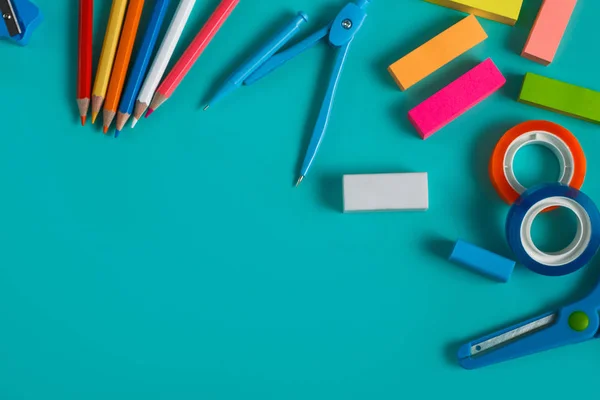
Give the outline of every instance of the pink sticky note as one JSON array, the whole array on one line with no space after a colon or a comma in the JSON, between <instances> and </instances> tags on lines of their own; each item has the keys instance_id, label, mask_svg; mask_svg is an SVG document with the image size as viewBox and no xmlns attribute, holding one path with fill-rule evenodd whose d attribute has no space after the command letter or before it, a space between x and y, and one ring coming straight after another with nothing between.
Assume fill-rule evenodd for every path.
<instances>
[{"instance_id":1,"label":"pink sticky note","mask_svg":"<svg viewBox=\"0 0 600 400\"><path fill-rule=\"evenodd\" d=\"M545 65L550 64L554 58L572 14L578 0L544 0L521 56Z\"/></svg>"},{"instance_id":2,"label":"pink sticky note","mask_svg":"<svg viewBox=\"0 0 600 400\"><path fill-rule=\"evenodd\" d=\"M424 140L446 125L492 94L505 84L506 80L491 59L487 59L414 108L408 112L408 118Z\"/></svg>"}]
</instances>

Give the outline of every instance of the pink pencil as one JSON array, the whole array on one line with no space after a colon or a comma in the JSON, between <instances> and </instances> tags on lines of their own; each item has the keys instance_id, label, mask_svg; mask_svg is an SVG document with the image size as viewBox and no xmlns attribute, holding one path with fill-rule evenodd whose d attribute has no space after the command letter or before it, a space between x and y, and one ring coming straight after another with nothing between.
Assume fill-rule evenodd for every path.
<instances>
[{"instance_id":1,"label":"pink pencil","mask_svg":"<svg viewBox=\"0 0 600 400\"><path fill-rule=\"evenodd\" d=\"M238 4L240 0L222 0L222 1L175 65L158 88L156 92L146 115L147 117L164 103L171 96L216 34Z\"/></svg>"}]
</instances>

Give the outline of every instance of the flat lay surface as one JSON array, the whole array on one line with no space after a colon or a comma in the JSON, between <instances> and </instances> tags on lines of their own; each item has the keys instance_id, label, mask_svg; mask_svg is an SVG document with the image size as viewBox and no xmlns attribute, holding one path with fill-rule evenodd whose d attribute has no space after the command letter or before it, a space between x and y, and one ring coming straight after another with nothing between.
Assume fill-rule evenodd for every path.
<instances>
[{"instance_id":1,"label":"flat lay surface","mask_svg":"<svg viewBox=\"0 0 600 400\"><path fill-rule=\"evenodd\" d=\"M123 130L118 139L102 133L101 121L81 127L76 101L78 8L74 0L33 0L45 17L25 48L0 40L0 133L0 176L2 181L0 247L0 399L16 399L414 399L445 398L480 399L589 397L595 395L600 361L600 342L586 342L469 372L459 367L456 354L462 343L557 308L586 294L600 274L600 259L564 278L540 276L517 264L509 283L497 283L447 260L457 238L513 259L503 231L509 207L495 192L487 172L494 146L506 131L523 121L541 119L560 124L577 137L587 158L587 176L581 190L597 203L600 199L600 130L598 125L516 102L526 71L597 91L600 54L595 50L600 2L579 0L554 60L548 68L519 56L542 1L526 0L515 27L478 17L489 38L402 93L387 69L394 62L465 17L463 13L419 0L373 0L367 9L368 16L352 43L338 89L329 127L311 171L298 188L294 187L334 63L333 49L321 43L255 84L237 90L206 111L201 111L224 80L301 10L309 16L293 43L329 23L347 2L338 0L242 0L175 92L151 117ZM424 141L409 121L407 112L489 57L508 81L501 89ZM428 175L428 211L343 214L343 174L421 173ZM528 145L515 156L516 175L525 186L558 179L559 165L550 149ZM537 218L532 237L542 250L558 250L567 245L577 229L570 213L557 210ZM216 0L197 1L170 65L174 64L218 4ZM94 70L95 74L111 2L97 0L94 9ZM146 0L140 29L144 28L154 1ZM165 21L171 19L178 1L172 0Z\"/></svg>"}]
</instances>

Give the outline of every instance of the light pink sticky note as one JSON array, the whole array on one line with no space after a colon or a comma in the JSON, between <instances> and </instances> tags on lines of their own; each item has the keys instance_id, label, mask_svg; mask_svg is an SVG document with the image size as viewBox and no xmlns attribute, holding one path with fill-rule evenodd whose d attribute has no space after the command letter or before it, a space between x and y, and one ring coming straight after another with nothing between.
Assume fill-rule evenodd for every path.
<instances>
[{"instance_id":1,"label":"light pink sticky note","mask_svg":"<svg viewBox=\"0 0 600 400\"><path fill-rule=\"evenodd\" d=\"M491 59L489 58L478 65L414 108L408 112L408 118L424 140L446 125L492 94L505 84L506 80Z\"/></svg>"},{"instance_id":2,"label":"light pink sticky note","mask_svg":"<svg viewBox=\"0 0 600 400\"><path fill-rule=\"evenodd\" d=\"M550 64L554 58L577 2L577 0L544 0L521 56L545 65Z\"/></svg>"}]
</instances>

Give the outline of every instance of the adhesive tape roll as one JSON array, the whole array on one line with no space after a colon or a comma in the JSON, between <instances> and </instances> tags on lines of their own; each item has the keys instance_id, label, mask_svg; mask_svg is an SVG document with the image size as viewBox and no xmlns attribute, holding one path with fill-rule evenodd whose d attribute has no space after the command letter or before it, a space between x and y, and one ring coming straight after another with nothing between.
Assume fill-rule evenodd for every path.
<instances>
[{"instance_id":1,"label":"adhesive tape roll","mask_svg":"<svg viewBox=\"0 0 600 400\"><path fill-rule=\"evenodd\" d=\"M506 225L506 233L508 242L518 261L534 272L549 276L561 276L575 272L589 263L600 247L600 212L594 203L588 196L576 189L557 183L537 186L528 190L514 203L509 212ZM550 207L563 207L572 211L576 216L578 225L575 237L569 245L559 252L549 253L542 252L533 242L531 232L533 222L537 215Z\"/></svg>"},{"instance_id":2,"label":"adhesive tape roll","mask_svg":"<svg viewBox=\"0 0 600 400\"><path fill-rule=\"evenodd\" d=\"M552 122L535 120L522 123L507 131L497 144L494 150L490 161L489 170L491 180L494 187L502 199L509 204L513 204L526 189L516 178L513 167L514 159L517 152L523 147L530 144L538 144L549 148L556 156L560 164L561 173L558 182L565 185L580 189L583 184L586 173L586 159L582 148L575 136L565 128Z\"/></svg>"}]
</instances>

